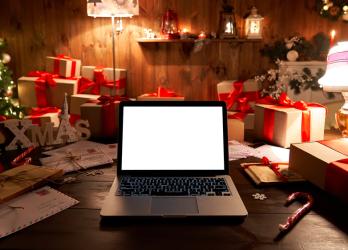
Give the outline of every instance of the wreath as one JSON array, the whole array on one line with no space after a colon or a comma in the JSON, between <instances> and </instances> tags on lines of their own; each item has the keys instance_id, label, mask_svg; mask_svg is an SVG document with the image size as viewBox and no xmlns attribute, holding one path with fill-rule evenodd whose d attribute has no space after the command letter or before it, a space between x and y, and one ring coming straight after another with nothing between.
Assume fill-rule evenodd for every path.
<instances>
[{"instance_id":1,"label":"wreath","mask_svg":"<svg viewBox=\"0 0 348 250\"><path fill-rule=\"evenodd\" d=\"M310 41L306 40L304 37L296 36L289 37L284 39L275 41L272 45L265 45L260 51L261 55L268 57L273 62L280 60L287 61L287 53L292 50L296 51L298 54L298 61L307 61L314 60L325 61L330 45L330 40L328 36L321 32L312 37Z\"/></svg>"},{"instance_id":2,"label":"wreath","mask_svg":"<svg viewBox=\"0 0 348 250\"><path fill-rule=\"evenodd\" d=\"M343 21L348 22L348 0L317 0L316 5L317 10L322 17L327 18L328 18L335 21L339 19L341 17Z\"/></svg>"}]
</instances>

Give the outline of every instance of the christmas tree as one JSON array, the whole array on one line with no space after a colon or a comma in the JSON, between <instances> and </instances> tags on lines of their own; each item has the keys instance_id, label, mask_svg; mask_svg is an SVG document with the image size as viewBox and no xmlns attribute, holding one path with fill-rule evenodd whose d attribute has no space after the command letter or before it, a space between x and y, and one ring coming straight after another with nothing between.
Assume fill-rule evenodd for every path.
<instances>
[{"instance_id":1,"label":"christmas tree","mask_svg":"<svg viewBox=\"0 0 348 250\"><path fill-rule=\"evenodd\" d=\"M10 55L5 52L7 45L4 39L0 38L0 121L5 120L11 118L20 118L23 116L22 109L19 105L14 102L13 98L13 88L15 87L14 83L12 79L12 73L6 65L11 59Z\"/></svg>"}]
</instances>

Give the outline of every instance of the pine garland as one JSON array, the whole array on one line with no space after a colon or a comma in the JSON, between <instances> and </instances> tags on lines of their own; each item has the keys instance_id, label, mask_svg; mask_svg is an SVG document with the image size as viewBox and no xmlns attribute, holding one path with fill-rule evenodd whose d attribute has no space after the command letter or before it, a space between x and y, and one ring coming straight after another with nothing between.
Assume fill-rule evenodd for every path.
<instances>
[{"instance_id":1,"label":"pine garland","mask_svg":"<svg viewBox=\"0 0 348 250\"><path fill-rule=\"evenodd\" d=\"M348 22L348 0L317 0L316 3L316 8L318 12L322 17L327 18L333 21L335 21L341 18L342 18L343 21Z\"/></svg>"}]
</instances>

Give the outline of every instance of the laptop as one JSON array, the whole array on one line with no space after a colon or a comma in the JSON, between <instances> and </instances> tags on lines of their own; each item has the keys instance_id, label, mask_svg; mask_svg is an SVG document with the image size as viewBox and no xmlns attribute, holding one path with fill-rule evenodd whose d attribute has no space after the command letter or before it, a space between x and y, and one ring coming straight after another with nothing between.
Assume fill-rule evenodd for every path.
<instances>
[{"instance_id":1,"label":"laptop","mask_svg":"<svg viewBox=\"0 0 348 250\"><path fill-rule=\"evenodd\" d=\"M117 173L111 188L100 213L101 217L145 217L149 216L164 217L230 216L235 217L247 217L247 211L228 172L227 112L225 102L213 101L138 101L136 102L121 102L119 109L119 135Z\"/></svg>"}]
</instances>

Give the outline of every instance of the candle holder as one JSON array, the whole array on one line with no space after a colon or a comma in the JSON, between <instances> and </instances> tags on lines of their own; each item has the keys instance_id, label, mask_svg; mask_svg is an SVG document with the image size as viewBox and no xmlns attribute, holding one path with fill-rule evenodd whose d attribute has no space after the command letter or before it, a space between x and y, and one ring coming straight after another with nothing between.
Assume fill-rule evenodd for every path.
<instances>
[{"instance_id":1,"label":"candle holder","mask_svg":"<svg viewBox=\"0 0 348 250\"><path fill-rule=\"evenodd\" d=\"M227 1L224 1L223 9L224 10L220 12L220 14L219 37L222 39L230 39L237 38L237 30L236 23L233 6L227 3Z\"/></svg>"},{"instance_id":2,"label":"candle holder","mask_svg":"<svg viewBox=\"0 0 348 250\"><path fill-rule=\"evenodd\" d=\"M168 9L163 16L162 21L161 28L161 32L163 36L167 39L176 39L180 38L180 36L178 30L178 18L177 13L172 10Z\"/></svg>"}]
</instances>

